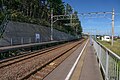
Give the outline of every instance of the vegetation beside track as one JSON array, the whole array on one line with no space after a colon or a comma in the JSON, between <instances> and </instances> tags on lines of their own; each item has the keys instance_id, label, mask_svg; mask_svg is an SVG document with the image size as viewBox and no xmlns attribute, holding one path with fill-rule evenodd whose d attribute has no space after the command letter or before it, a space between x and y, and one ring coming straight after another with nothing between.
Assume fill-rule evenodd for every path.
<instances>
[{"instance_id":1,"label":"vegetation beside track","mask_svg":"<svg viewBox=\"0 0 120 80\"><path fill-rule=\"evenodd\" d=\"M112 46L111 47L111 42L109 42L98 40L98 41L111 50L115 53L119 55L120 57L120 39L114 41L114 45Z\"/></svg>"}]
</instances>

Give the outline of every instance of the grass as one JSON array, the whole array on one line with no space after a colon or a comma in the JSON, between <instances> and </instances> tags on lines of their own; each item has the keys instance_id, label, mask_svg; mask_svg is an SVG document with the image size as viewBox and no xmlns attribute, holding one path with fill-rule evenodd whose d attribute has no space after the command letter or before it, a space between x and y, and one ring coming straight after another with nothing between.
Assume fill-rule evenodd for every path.
<instances>
[{"instance_id":1,"label":"grass","mask_svg":"<svg viewBox=\"0 0 120 80\"><path fill-rule=\"evenodd\" d=\"M114 41L114 45L112 46L111 47L111 42L109 42L98 40L98 41L111 50L115 53L119 55L120 57L120 39Z\"/></svg>"}]
</instances>

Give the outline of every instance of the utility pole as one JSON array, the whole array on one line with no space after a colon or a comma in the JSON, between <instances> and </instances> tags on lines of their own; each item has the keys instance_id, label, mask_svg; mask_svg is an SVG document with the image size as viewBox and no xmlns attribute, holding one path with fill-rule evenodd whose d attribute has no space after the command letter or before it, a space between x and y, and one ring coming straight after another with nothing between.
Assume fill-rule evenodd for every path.
<instances>
[{"instance_id":1,"label":"utility pole","mask_svg":"<svg viewBox=\"0 0 120 80\"><path fill-rule=\"evenodd\" d=\"M61 20L67 19L65 18L68 17L66 18L71 20L70 21L71 26L73 26L73 21L72 20L76 18L73 18L74 13L73 12L69 15L65 14L67 15L63 14L65 15L53 15L53 11L51 8L51 36L50 37L52 41L53 39L53 25L56 21ZM85 13L81 13L77 14L80 16L84 16L88 15L86 16L93 15L101 15L99 14L103 15L108 14L112 14L112 38L111 45L113 45L114 40L113 42L114 34L114 15L115 17L114 12L114 8L112 12L111 11L109 12L95 12ZM67 12L67 11L66 10L66 12ZM53 20L53 18L54 18L54 19ZM91 34L92 34L92 33L91 32Z\"/></svg>"},{"instance_id":2,"label":"utility pole","mask_svg":"<svg viewBox=\"0 0 120 80\"><path fill-rule=\"evenodd\" d=\"M52 42L53 39L53 9L51 9L51 35L50 38Z\"/></svg>"},{"instance_id":3,"label":"utility pole","mask_svg":"<svg viewBox=\"0 0 120 80\"><path fill-rule=\"evenodd\" d=\"M72 15L71 13L71 18L70 23L72 27Z\"/></svg>"},{"instance_id":4,"label":"utility pole","mask_svg":"<svg viewBox=\"0 0 120 80\"><path fill-rule=\"evenodd\" d=\"M114 8L112 11L112 41L111 45L113 46L114 40L114 14L115 16L114 12Z\"/></svg>"},{"instance_id":5,"label":"utility pole","mask_svg":"<svg viewBox=\"0 0 120 80\"><path fill-rule=\"evenodd\" d=\"M72 21L73 17L72 17L74 13L74 9L73 8L71 15L71 21L70 19L71 26L73 26Z\"/></svg>"},{"instance_id":6,"label":"utility pole","mask_svg":"<svg viewBox=\"0 0 120 80\"><path fill-rule=\"evenodd\" d=\"M65 4L65 15L67 15L67 6Z\"/></svg>"},{"instance_id":7,"label":"utility pole","mask_svg":"<svg viewBox=\"0 0 120 80\"><path fill-rule=\"evenodd\" d=\"M65 17L68 17L68 19L70 19L70 23L72 27L73 24L72 23L73 21L72 20L73 20L73 17L72 16L73 16L73 13L70 14L70 15L67 15L67 13L65 13L64 15L53 15L53 9L51 9L51 34L50 34L50 39L51 41L55 39L53 38L53 25L55 22L62 19L63 20L63 19L67 19ZM67 11L66 12L67 12Z\"/></svg>"},{"instance_id":8,"label":"utility pole","mask_svg":"<svg viewBox=\"0 0 120 80\"><path fill-rule=\"evenodd\" d=\"M75 29L76 37L78 37L77 33L78 31L78 27L76 25Z\"/></svg>"}]
</instances>

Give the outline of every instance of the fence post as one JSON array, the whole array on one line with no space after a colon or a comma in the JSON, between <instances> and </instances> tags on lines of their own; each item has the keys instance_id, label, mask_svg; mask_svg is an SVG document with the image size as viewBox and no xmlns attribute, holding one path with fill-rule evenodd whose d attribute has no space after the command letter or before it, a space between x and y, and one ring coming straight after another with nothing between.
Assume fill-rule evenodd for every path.
<instances>
[{"instance_id":1,"label":"fence post","mask_svg":"<svg viewBox=\"0 0 120 80\"><path fill-rule=\"evenodd\" d=\"M117 73L116 71L117 75L117 80L120 80L119 77L119 64L117 60Z\"/></svg>"},{"instance_id":2,"label":"fence post","mask_svg":"<svg viewBox=\"0 0 120 80\"><path fill-rule=\"evenodd\" d=\"M21 39L21 44L25 43L23 41L23 36Z\"/></svg>"},{"instance_id":3,"label":"fence post","mask_svg":"<svg viewBox=\"0 0 120 80\"><path fill-rule=\"evenodd\" d=\"M10 38L10 43L11 47L13 44L13 40L14 39Z\"/></svg>"},{"instance_id":4,"label":"fence post","mask_svg":"<svg viewBox=\"0 0 120 80\"><path fill-rule=\"evenodd\" d=\"M29 37L29 43L31 43L31 37Z\"/></svg>"},{"instance_id":5,"label":"fence post","mask_svg":"<svg viewBox=\"0 0 120 80\"><path fill-rule=\"evenodd\" d=\"M101 56L102 52L101 54L102 50L101 52L101 46L99 44L99 50L98 54L99 62L99 68L101 64Z\"/></svg>"},{"instance_id":6,"label":"fence post","mask_svg":"<svg viewBox=\"0 0 120 80\"><path fill-rule=\"evenodd\" d=\"M120 67L118 67L118 80L120 80ZM120 66L119 64L118 62L118 66Z\"/></svg>"},{"instance_id":7,"label":"fence post","mask_svg":"<svg viewBox=\"0 0 120 80\"><path fill-rule=\"evenodd\" d=\"M107 49L106 52L106 70L105 74L106 80L109 80L108 72L109 68L108 70L109 66L109 55Z\"/></svg>"}]
</instances>

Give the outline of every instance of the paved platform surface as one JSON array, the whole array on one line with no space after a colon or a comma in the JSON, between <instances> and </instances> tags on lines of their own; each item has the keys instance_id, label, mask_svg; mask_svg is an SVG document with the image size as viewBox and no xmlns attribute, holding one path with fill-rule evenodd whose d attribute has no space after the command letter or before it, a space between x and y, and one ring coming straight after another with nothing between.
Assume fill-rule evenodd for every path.
<instances>
[{"instance_id":1,"label":"paved platform surface","mask_svg":"<svg viewBox=\"0 0 120 80\"><path fill-rule=\"evenodd\" d=\"M89 42L88 44L85 51L84 52L77 66L76 67L76 68L71 78L71 80L103 80L101 72L99 68L99 67L95 53L93 46L89 45L91 44Z\"/></svg>"},{"instance_id":2,"label":"paved platform surface","mask_svg":"<svg viewBox=\"0 0 120 80\"><path fill-rule=\"evenodd\" d=\"M90 43L87 47L86 54L83 66L81 73L80 78L79 80L103 80L102 77L99 66L98 65L97 59L93 48L94 47L90 46Z\"/></svg>"},{"instance_id":3,"label":"paved platform surface","mask_svg":"<svg viewBox=\"0 0 120 80\"><path fill-rule=\"evenodd\" d=\"M69 80L103 80L102 77L99 66L98 65L97 59L95 54L93 46L90 45L90 43L89 41L81 57L78 62L77 66L76 66L74 71ZM82 50L85 43L79 47L73 54L64 61L54 70L47 76L45 76L47 77L43 79L45 80L66 80L66 77L70 71L70 70L75 62L78 56Z\"/></svg>"}]
</instances>

